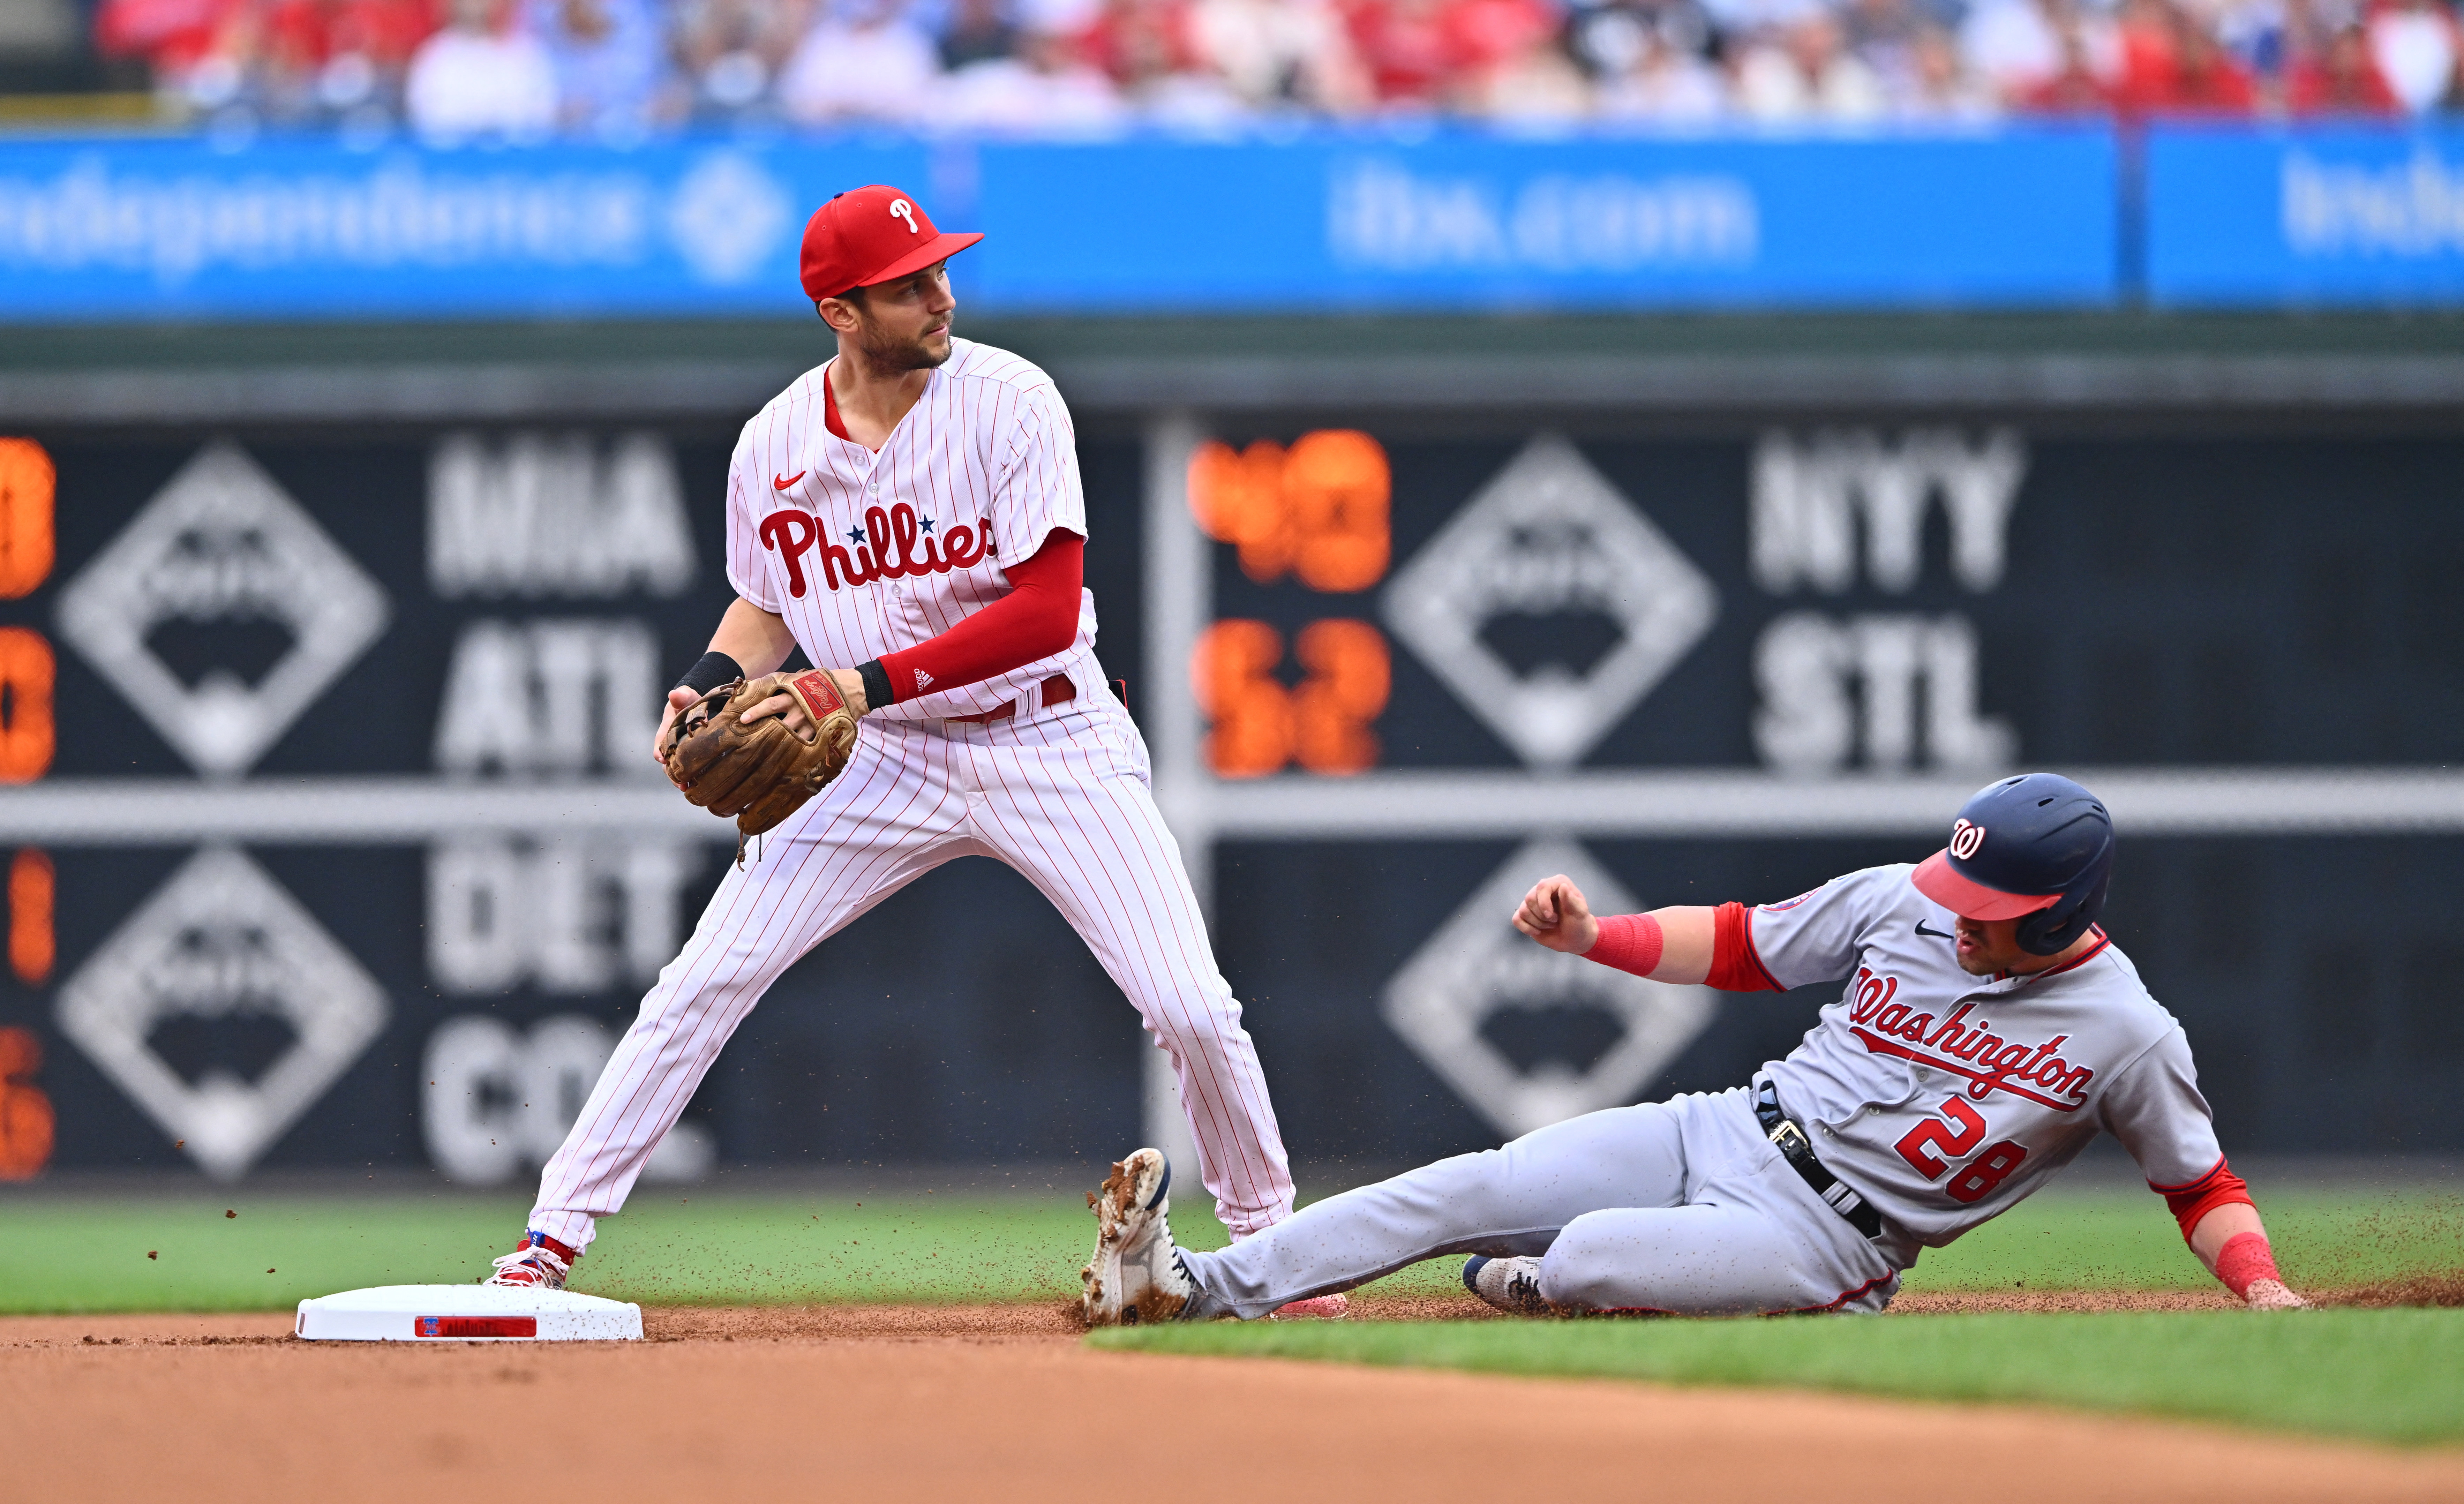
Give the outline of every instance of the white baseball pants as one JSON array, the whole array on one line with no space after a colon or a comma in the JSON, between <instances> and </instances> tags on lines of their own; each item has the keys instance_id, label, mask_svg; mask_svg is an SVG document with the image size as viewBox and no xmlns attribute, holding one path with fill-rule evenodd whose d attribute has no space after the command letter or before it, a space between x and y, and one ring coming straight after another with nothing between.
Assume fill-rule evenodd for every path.
<instances>
[{"instance_id":1,"label":"white baseball pants","mask_svg":"<svg viewBox=\"0 0 2464 1504\"><path fill-rule=\"evenodd\" d=\"M1203 1290L1188 1316L1262 1317L1288 1301L1347 1290L1427 1258L1461 1253L1540 1256L1539 1291L1553 1304L1578 1309L1710 1316L1807 1311L1881 1311L1917 1252L1886 1227L1884 1242L1870 1243L1815 1194L1761 1134L1745 1090L1591 1113L1529 1134L1498 1149L1452 1158L1318 1202L1268 1231L1216 1253L1183 1251L1184 1267Z\"/></svg>"},{"instance_id":2,"label":"white baseball pants","mask_svg":"<svg viewBox=\"0 0 2464 1504\"><path fill-rule=\"evenodd\" d=\"M1215 959L1176 843L1152 801L1146 745L1132 720L1109 693L1081 691L1070 702L987 723L864 719L848 767L725 877L681 952L662 972L544 1175L530 1227L581 1250L593 1239L595 1218L620 1210L652 1149L671 1127L727 1040L779 975L803 955L914 878L956 856L991 855L1024 874L1078 932L1172 1060L1200 1158L1199 1171L1229 1231L1242 1238L1288 1217L1294 1193L1284 1148L1253 1044Z\"/></svg>"}]
</instances>

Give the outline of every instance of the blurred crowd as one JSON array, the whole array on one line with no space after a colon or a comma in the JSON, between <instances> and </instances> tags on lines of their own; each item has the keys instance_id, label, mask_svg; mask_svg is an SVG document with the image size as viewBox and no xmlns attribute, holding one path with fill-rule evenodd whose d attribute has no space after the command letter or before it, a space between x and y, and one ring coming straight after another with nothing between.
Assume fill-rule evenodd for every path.
<instances>
[{"instance_id":1,"label":"blurred crowd","mask_svg":"<svg viewBox=\"0 0 2464 1504\"><path fill-rule=\"evenodd\" d=\"M1868 123L1982 121L2013 115L2401 116L2454 108L2459 101L2459 24L2449 0L100 0L96 42L107 55L143 60L158 90L207 115L234 112L270 124L407 125L434 138L635 135L692 124L865 125L1071 137L1146 126L1210 132L1281 120L1449 115L1538 129L1585 123Z\"/></svg>"}]
</instances>

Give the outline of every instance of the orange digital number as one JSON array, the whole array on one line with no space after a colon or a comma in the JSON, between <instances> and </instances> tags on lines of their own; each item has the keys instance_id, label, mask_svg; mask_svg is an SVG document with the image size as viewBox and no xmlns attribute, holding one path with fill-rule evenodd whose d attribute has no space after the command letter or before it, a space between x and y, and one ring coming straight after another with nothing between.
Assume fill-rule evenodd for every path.
<instances>
[{"instance_id":1,"label":"orange digital number","mask_svg":"<svg viewBox=\"0 0 2464 1504\"><path fill-rule=\"evenodd\" d=\"M1283 490L1287 526L1296 539L1293 564L1303 583L1319 591L1341 593L1361 591L1379 582L1387 571L1391 547L1391 476L1386 453L1373 436L1354 431L1319 431L1303 435L1285 457Z\"/></svg>"},{"instance_id":2,"label":"orange digital number","mask_svg":"<svg viewBox=\"0 0 2464 1504\"><path fill-rule=\"evenodd\" d=\"M1293 717L1289 694L1272 675L1284 656L1283 637L1272 626L1260 621L1233 619L1214 622L1199 638L1192 667L1194 686L1200 709L1213 723L1205 743L1206 762L1219 775L1235 778L1263 776L1279 770L1290 761L1293 745Z\"/></svg>"},{"instance_id":3,"label":"orange digital number","mask_svg":"<svg viewBox=\"0 0 2464 1504\"><path fill-rule=\"evenodd\" d=\"M1189 502L1201 528L1210 538L1237 546L1243 572L1263 585L1295 572L1310 589L1345 594L1370 588L1385 576L1391 558L1391 472L1386 453L1375 437L1356 431L1316 431L1305 434L1288 449L1264 438L1240 451L1219 441L1205 441L1192 454L1188 476Z\"/></svg>"},{"instance_id":4,"label":"orange digital number","mask_svg":"<svg viewBox=\"0 0 2464 1504\"><path fill-rule=\"evenodd\" d=\"M12 972L28 984L39 984L49 978L55 961L55 873L52 859L40 849L24 849L14 854L8 880L9 930L9 959Z\"/></svg>"},{"instance_id":5,"label":"orange digital number","mask_svg":"<svg viewBox=\"0 0 2464 1504\"><path fill-rule=\"evenodd\" d=\"M1305 675L1298 687L1287 689L1276 675L1285 656L1284 639L1274 627L1261 621L1235 619L1216 622L1200 636L1191 668L1199 707L1213 724L1205 742L1206 762L1220 776L1241 778L1273 775L1295 760L1313 772L1334 775L1356 773L1375 765L1381 748L1370 725L1385 709L1391 690L1391 652L1381 632L1368 623L1350 620L1320 620L1301 630L1294 647Z\"/></svg>"},{"instance_id":6,"label":"orange digital number","mask_svg":"<svg viewBox=\"0 0 2464 1504\"><path fill-rule=\"evenodd\" d=\"M0 1181L31 1180L45 1167L54 1151L55 1119L53 1107L45 1093L31 1080L41 1065L40 1041L26 1028L0 1028Z\"/></svg>"},{"instance_id":7,"label":"orange digital number","mask_svg":"<svg viewBox=\"0 0 2464 1504\"><path fill-rule=\"evenodd\" d=\"M0 598L16 599L31 593L47 580L55 561L55 470L43 446L27 438L0 437Z\"/></svg>"},{"instance_id":8,"label":"orange digital number","mask_svg":"<svg viewBox=\"0 0 2464 1504\"><path fill-rule=\"evenodd\" d=\"M1309 625L1297 635L1296 653L1308 675L1293 693L1297 759L1313 772L1336 775L1357 773L1376 765L1381 747L1370 725L1386 709L1391 688L1391 658L1386 641L1375 626L1355 620L1322 620Z\"/></svg>"},{"instance_id":9,"label":"orange digital number","mask_svg":"<svg viewBox=\"0 0 2464 1504\"><path fill-rule=\"evenodd\" d=\"M1207 537L1237 546L1243 569L1250 578L1265 584L1283 577L1290 564L1289 535L1286 522L1281 479L1287 453L1281 444L1261 439L1240 452L1215 439L1202 442L1192 454L1187 487L1193 513Z\"/></svg>"},{"instance_id":10,"label":"orange digital number","mask_svg":"<svg viewBox=\"0 0 2464 1504\"><path fill-rule=\"evenodd\" d=\"M22 627L0 627L0 783L28 783L43 777L55 756L54 693L55 671L55 652L42 634Z\"/></svg>"}]
</instances>

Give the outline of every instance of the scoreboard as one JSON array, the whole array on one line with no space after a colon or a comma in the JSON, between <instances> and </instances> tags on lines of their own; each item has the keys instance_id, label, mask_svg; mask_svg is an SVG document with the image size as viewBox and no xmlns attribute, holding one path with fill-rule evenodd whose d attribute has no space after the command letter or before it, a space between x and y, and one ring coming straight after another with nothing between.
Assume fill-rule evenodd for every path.
<instances>
[{"instance_id":1,"label":"scoreboard","mask_svg":"<svg viewBox=\"0 0 2464 1504\"><path fill-rule=\"evenodd\" d=\"M55 472L42 446L23 438L0 438L0 601L20 601L45 583L55 564ZM56 669L54 648L40 630L0 625L0 784L28 784L47 772L55 757L54 684ZM31 1178L49 1162L55 1144L55 1114L39 1083L42 1047L34 1031L21 1026L0 1026L0 1181ZM47 852L24 848L10 857L6 896L9 971L20 985L39 985L50 978L55 961L55 870Z\"/></svg>"},{"instance_id":2,"label":"scoreboard","mask_svg":"<svg viewBox=\"0 0 2464 1504\"><path fill-rule=\"evenodd\" d=\"M2124 839L2109 925L2189 1028L2230 1132L2255 1148L2372 1141L2367 1072L2443 1096L2464 1053L2442 893L2463 875L2464 608L2449 585L2464 557L2452 475L2464 447L2441 438L2030 432L2023 424L1840 424L1671 433L1596 421L1580 430L1403 420L1338 430L1181 416L1149 429L1147 662L1160 797L1215 901L1221 940L1299 1143L1391 1159L1482 1144L1581 1110L1733 1082L1794 1043L1814 999L1784 1006L1627 979L1522 943L1503 921L1530 881L1568 871L1605 907L1783 898L1846 869L1929 854L1964 797L2002 771L2045 766L2074 774L2108 799ZM1178 1115L1153 1073L1149 1132L1170 1134Z\"/></svg>"},{"instance_id":3,"label":"scoreboard","mask_svg":"<svg viewBox=\"0 0 2464 1504\"><path fill-rule=\"evenodd\" d=\"M1332 613L1386 579L1392 552L1391 471L1383 446L1357 431L1312 431L1288 445L1257 438L1239 451L1219 440L1202 440L1189 453L1187 488L1190 515L1206 538L1228 545L1241 576L1256 587L1291 584L1319 597ZM1379 629L1354 615L1327 613L1294 627L1288 645L1279 625L1255 617L1220 617L1202 630L1190 668L1193 702L1208 719L1205 763L1221 777L1257 777L1295 765L1321 774L1356 774L1379 763L1381 748L1371 727L1386 708L1391 687L1391 652Z\"/></svg>"},{"instance_id":4,"label":"scoreboard","mask_svg":"<svg viewBox=\"0 0 2464 1504\"><path fill-rule=\"evenodd\" d=\"M2123 838L2108 924L2190 1033L2207 1091L2236 1150L2372 1152L2464 1148L2464 959L2446 898L2464 884L2463 439L2445 433L1858 417L1777 426L1600 410L1563 424L1458 410L1163 413L1081 432L1100 644L1153 749L1154 775L1302 1161L1386 1164L1475 1147L1586 1108L1732 1084L1802 1034L1815 999L1734 998L1627 977L1519 942L1503 920L1531 880L1565 871L1607 908L1787 897L1844 870L1928 854L1963 797L2005 768L2056 767L2106 797ZM0 439L0 823L9 965L0 976L0 1178L100 1166L435 1170L468 1185L517 1183L542 1160L733 850L733 829L676 800L642 755L661 684L693 659L730 596L718 562L728 423L460 424L404 420L373 425L46 430ZM733 1041L655 1171L686 1179L727 1164L1052 1161L1179 1132L1171 1085L1124 1002L1039 894L995 863L955 862L894 896L786 977Z\"/></svg>"}]
</instances>

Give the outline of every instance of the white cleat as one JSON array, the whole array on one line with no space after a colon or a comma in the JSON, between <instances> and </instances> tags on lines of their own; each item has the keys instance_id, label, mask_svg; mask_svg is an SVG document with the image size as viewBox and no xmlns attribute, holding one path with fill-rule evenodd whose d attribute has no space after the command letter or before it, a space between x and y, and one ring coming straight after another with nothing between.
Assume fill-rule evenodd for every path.
<instances>
[{"instance_id":1,"label":"white cleat","mask_svg":"<svg viewBox=\"0 0 2464 1504\"><path fill-rule=\"evenodd\" d=\"M1558 1315L1557 1309L1540 1295L1539 1288L1540 1259L1529 1257L1497 1257L1476 1256L1467 1261L1463 1272L1463 1284L1473 1294L1490 1306L1514 1315L1544 1316Z\"/></svg>"},{"instance_id":2,"label":"white cleat","mask_svg":"<svg viewBox=\"0 0 2464 1504\"><path fill-rule=\"evenodd\" d=\"M1161 1150L1143 1147L1113 1165L1100 1191L1088 1197L1097 1218L1099 1236L1092 1259L1082 1271L1082 1316L1089 1326L1124 1326L1178 1319L1198 1292L1181 1264L1167 1223L1170 1164Z\"/></svg>"}]
</instances>

